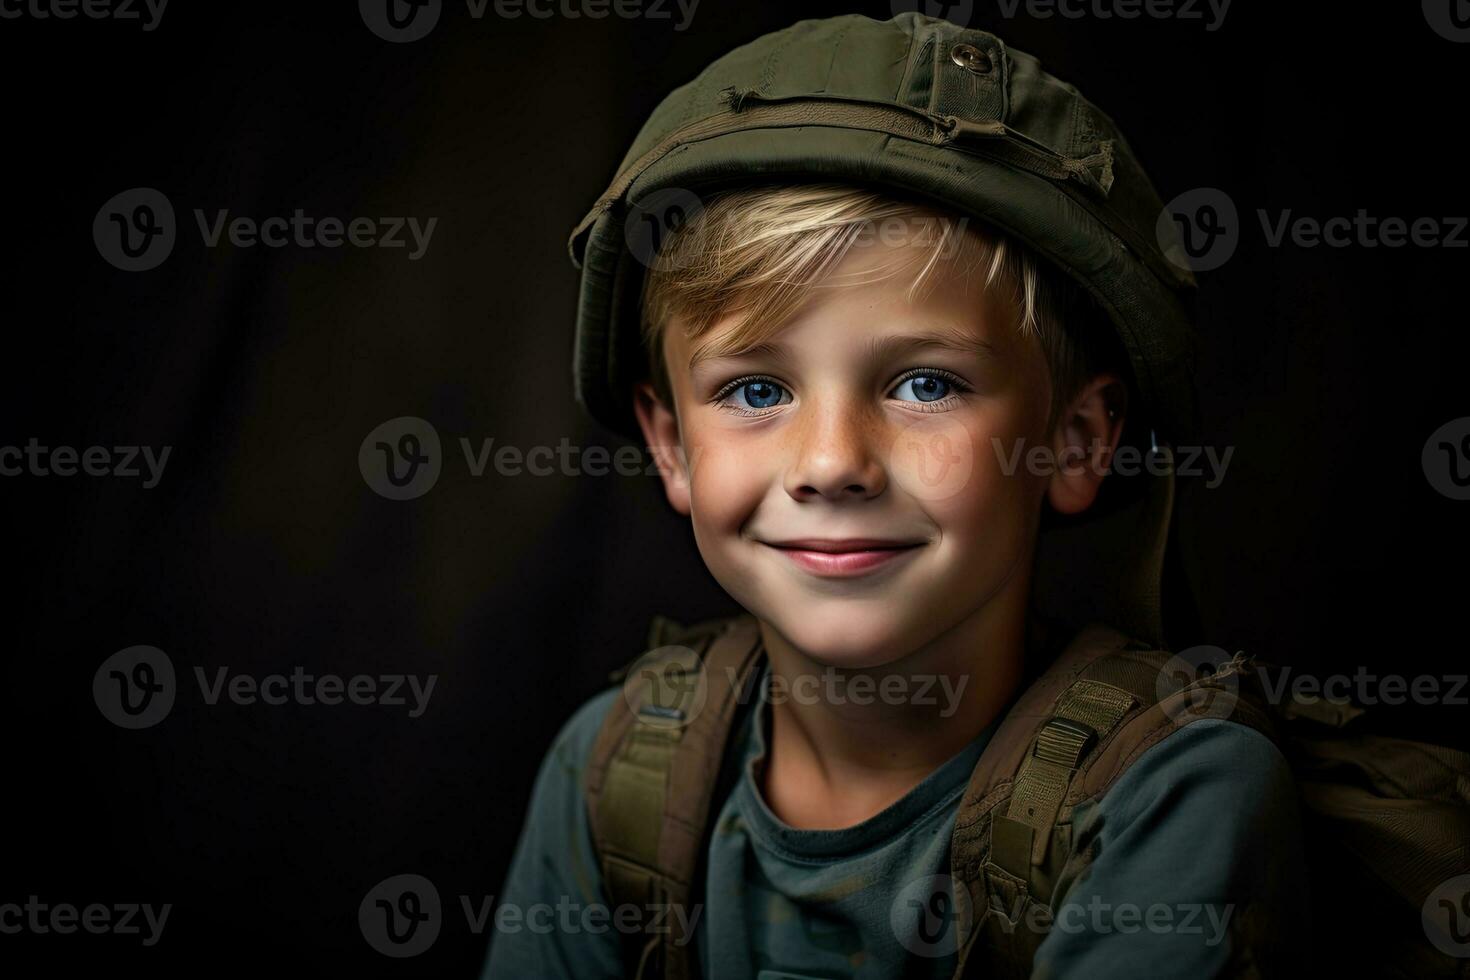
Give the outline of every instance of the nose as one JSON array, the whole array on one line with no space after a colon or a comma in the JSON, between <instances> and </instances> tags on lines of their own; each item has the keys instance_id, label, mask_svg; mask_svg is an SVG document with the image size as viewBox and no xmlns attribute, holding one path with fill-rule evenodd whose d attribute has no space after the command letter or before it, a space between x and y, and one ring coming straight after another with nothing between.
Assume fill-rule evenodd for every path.
<instances>
[{"instance_id":1,"label":"nose","mask_svg":"<svg viewBox=\"0 0 1470 980\"><path fill-rule=\"evenodd\" d=\"M790 433L794 442L792 463L787 470L785 484L788 494L800 502L824 497L829 500L866 499L880 494L886 489L887 475L875 447L879 435L880 421L869 416L857 402L832 400L823 402L808 398L802 414Z\"/></svg>"}]
</instances>

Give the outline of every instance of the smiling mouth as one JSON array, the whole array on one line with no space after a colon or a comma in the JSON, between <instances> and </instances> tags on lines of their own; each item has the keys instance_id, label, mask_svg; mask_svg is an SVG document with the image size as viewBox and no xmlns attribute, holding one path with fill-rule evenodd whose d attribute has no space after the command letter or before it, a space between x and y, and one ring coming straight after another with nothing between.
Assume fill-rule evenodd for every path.
<instances>
[{"instance_id":1,"label":"smiling mouth","mask_svg":"<svg viewBox=\"0 0 1470 980\"><path fill-rule=\"evenodd\" d=\"M806 571L824 577L852 577L866 574L888 566L923 546L924 542L904 542L869 539L846 539L838 540L805 539L797 541L767 542L767 546L779 551L796 565Z\"/></svg>"}]
</instances>

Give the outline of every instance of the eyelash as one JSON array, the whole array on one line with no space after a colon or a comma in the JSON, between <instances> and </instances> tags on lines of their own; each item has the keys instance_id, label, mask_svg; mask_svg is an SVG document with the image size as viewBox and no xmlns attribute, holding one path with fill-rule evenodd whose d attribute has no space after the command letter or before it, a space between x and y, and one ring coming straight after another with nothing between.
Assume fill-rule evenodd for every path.
<instances>
[{"instance_id":1,"label":"eyelash","mask_svg":"<svg viewBox=\"0 0 1470 980\"><path fill-rule=\"evenodd\" d=\"M910 402L914 410L928 412L944 410L940 406L947 407L955 396L974 391L973 387L952 372L941 368L924 368L920 367L907 370L895 379L889 390L916 377L933 377L944 381L952 387L951 393L944 398L931 402ZM730 380L709 400L718 407L730 394L748 384L763 381L777 385L785 389L789 387L769 375L749 375ZM748 409L731 406L722 406L726 411L743 416L758 416L768 414L776 407L762 409Z\"/></svg>"}]
</instances>

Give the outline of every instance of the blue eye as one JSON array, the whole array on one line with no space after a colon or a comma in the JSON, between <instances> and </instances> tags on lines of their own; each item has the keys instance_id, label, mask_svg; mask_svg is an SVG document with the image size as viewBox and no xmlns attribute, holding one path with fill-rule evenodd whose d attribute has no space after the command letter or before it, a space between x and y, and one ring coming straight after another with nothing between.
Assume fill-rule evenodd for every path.
<instances>
[{"instance_id":1,"label":"blue eye","mask_svg":"<svg viewBox=\"0 0 1470 980\"><path fill-rule=\"evenodd\" d=\"M782 403L782 397L787 391L780 385L767 380L752 380L741 385L730 392L730 396L737 397L737 406L754 409L763 409L777 406Z\"/></svg>"},{"instance_id":2,"label":"blue eye","mask_svg":"<svg viewBox=\"0 0 1470 980\"><path fill-rule=\"evenodd\" d=\"M949 394L952 386L948 380L934 375L918 374L901 381L895 390L898 399L908 401L929 402L941 400Z\"/></svg>"}]
</instances>

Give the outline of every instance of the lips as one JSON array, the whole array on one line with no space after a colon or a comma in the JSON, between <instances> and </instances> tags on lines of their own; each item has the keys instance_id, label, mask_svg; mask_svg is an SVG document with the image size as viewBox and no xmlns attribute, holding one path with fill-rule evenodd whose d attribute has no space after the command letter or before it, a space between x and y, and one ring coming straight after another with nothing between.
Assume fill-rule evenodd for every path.
<instances>
[{"instance_id":1,"label":"lips","mask_svg":"<svg viewBox=\"0 0 1470 980\"><path fill-rule=\"evenodd\" d=\"M918 542L865 538L843 539L802 539L766 543L771 547L779 551L800 568L823 577L849 577L867 574L892 564L921 548L924 542Z\"/></svg>"}]
</instances>

